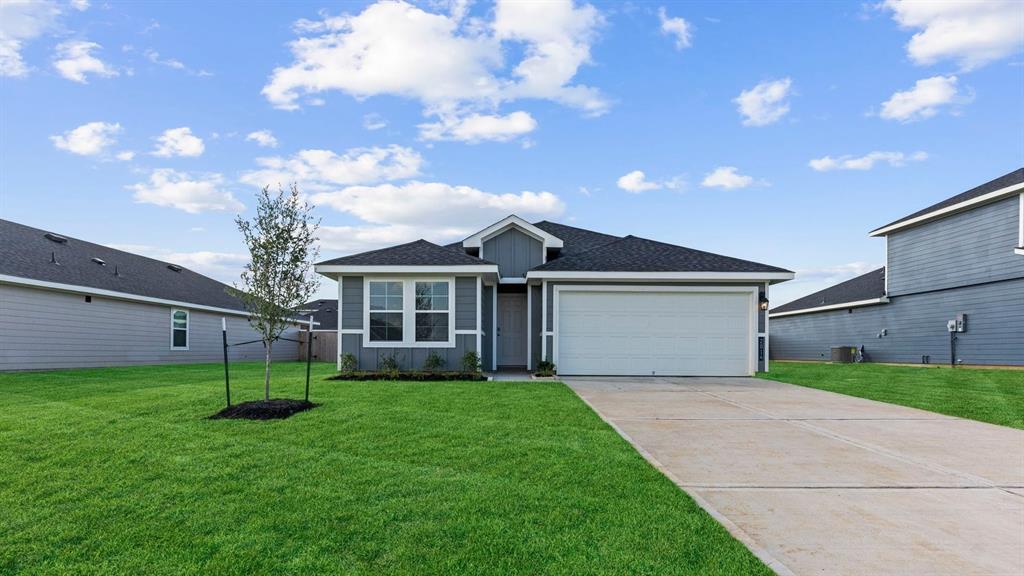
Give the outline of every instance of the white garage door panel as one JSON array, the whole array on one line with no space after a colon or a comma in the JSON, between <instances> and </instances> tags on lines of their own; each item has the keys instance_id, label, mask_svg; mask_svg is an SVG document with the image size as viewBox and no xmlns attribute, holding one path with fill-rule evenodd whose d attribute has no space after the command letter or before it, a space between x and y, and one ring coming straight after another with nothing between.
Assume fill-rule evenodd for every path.
<instances>
[{"instance_id":1,"label":"white garage door panel","mask_svg":"<svg viewBox=\"0 0 1024 576\"><path fill-rule=\"evenodd\" d=\"M561 290L558 297L558 371L565 375L748 375L750 370L751 338L751 297L749 293L725 292L662 292L578 291Z\"/></svg>"}]
</instances>

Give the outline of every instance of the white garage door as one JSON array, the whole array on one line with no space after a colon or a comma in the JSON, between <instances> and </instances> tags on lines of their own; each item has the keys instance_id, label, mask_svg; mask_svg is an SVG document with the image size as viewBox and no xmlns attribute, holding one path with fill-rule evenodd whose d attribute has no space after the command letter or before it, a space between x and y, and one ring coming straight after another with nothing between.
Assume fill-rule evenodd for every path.
<instances>
[{"instance_id":1,"label":"white garage door","mask_svg":"<svg viewBox=\"0 0 1024 576\"><path fill-rule=\"evenodd\" d=\"M753 304L750 292L590 291L574 291L562 289L558 293L556 361L558 372L564 375L670 375L743 376L751 374L751 358L753 346Z\"/></svg>"}]
</instances>

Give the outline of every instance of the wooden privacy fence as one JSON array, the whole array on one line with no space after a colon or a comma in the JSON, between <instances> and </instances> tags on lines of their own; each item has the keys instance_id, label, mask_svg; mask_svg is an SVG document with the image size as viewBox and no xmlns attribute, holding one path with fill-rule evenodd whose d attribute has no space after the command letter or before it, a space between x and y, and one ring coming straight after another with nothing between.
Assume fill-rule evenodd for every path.
<instances>
[{"instance_id":1,"label":"wooden privacy fence","mask_svg":"<svg viewBox=\"0 0 1024 576\"><path fill-rule=\"evenodd\" d=\"M312 349L313 361L336 362L337 346L337 341L338 335L336 331L314 331ZM307 340L309 331L301 330L299 337L300 342L299 349L299 360L306 361Z\"/></svg>"}]
</instances>

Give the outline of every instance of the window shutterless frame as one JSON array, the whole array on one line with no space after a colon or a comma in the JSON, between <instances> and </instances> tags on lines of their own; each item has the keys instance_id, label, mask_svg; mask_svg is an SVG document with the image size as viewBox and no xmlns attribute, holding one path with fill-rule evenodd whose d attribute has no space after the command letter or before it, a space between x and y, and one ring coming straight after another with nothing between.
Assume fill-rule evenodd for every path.
<instances>
[{"instance_id":1,"label":"window shutterless frame","mask_svg":"<svg viewBox=\"0 0 1024 576\"><path fill-rule=\"evenodd\" d=\"M413 276L365 276L363 284L363 347L370 348L455 348L455 277ZM379 313L381 310L371 310L371 284L380 282L396 282L402 284L402 340L371 340L371 313ZM447 320L446 338L442 340L416 340L417 316L426 314L439 315L430 322L432 330L444 330L441 316L446 314ZM434 295L433 285L430 291L430 310L417 309L417 284L445 284L447 288L446 302L443 294ZM424 291L421 290L421 306L426 303ZM426 318L421 320L421 328L425 328ZM397 309L390 313L399 313Z\"/></svg>"},{"instance_id":2,"label":"window shutterless frame","mask_svg":"<svg viewBox=\"0 0 1024 576\"><path fill-rule=\"evenodd\" d=\"M188 310L176 308L172 308L170 315L170 346L171 350L182 350L187 351L189 348L190 314Z\"/></svg>"}]
</instances>

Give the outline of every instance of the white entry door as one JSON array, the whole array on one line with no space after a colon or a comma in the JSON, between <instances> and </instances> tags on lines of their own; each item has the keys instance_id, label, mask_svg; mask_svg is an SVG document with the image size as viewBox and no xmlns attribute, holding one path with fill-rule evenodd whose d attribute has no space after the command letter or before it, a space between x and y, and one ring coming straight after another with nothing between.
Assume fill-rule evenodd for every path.
<instances>
[{"instance_id":1,"label":"white entry door","mask_svg":"<svg viewBox=\"0 0 1024 576\"><path fill-rule=\"evenodd\" d=\"M557 297L557 326L556 361L558 372L564 375L684 375L703 376L744 376L752 374L752 358L755 341L756 303L750 292L638 291L579 291L561 290Z\"/></svg>"},{"instance_id":2,"label":"white entry door","mask_svg":"<svg viewBox=\"0 0 1024 576\"><path fill-rule=\"evenodd\" d=\"M513 293L503 294L499 293L497 305L498 310L497 329L497 357L499 366L523 366L527 364L526 349L527 345L526 322L526 293Z\"/></svg>"}]
</instances>

